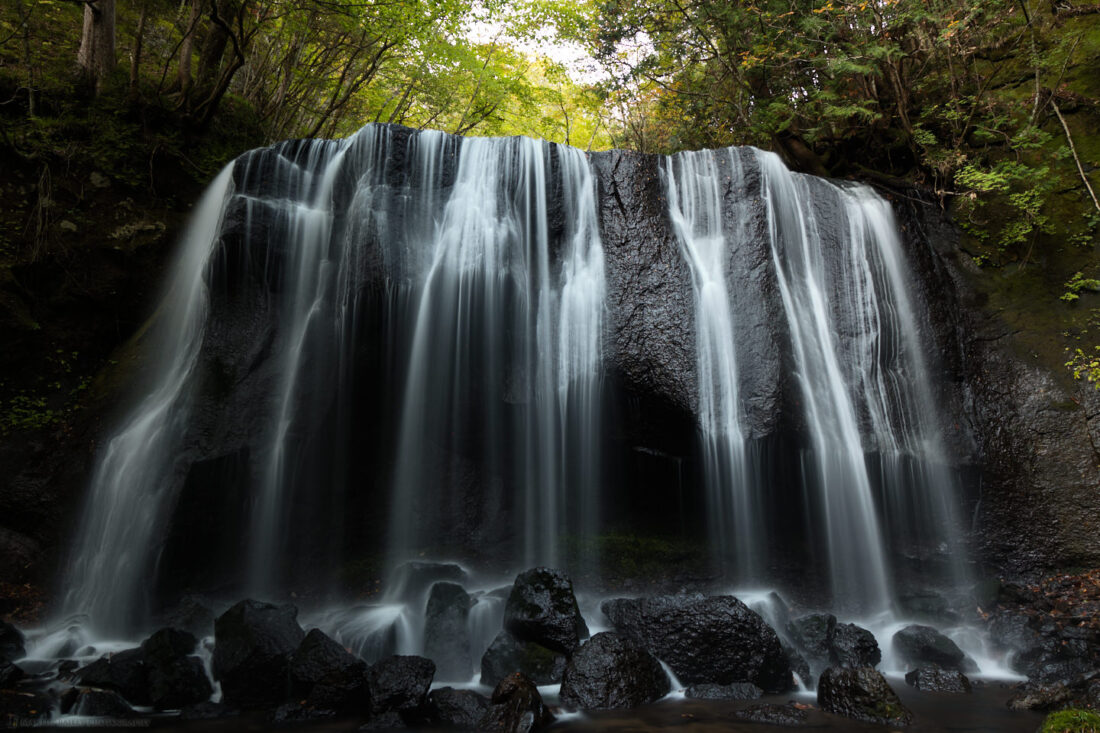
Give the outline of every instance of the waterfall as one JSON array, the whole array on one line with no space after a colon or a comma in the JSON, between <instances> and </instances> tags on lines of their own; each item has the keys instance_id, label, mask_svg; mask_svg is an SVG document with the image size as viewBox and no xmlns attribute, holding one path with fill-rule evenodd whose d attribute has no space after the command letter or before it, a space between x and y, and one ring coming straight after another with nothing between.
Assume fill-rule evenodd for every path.
<instances>
[{"instance_id":1,"label":"waterfall","mask_svg":"<svg viewBox=\"0 0 1100 733\"><path fill-rule=\"evenodd\" d=\"M481 481L494 487L491 503L506 501L499 488L522 486L524 558L528 565L560 563L559 537L565 532L581 535L593 531L596 508L592 505L598 480L604 292L602 251L595 219L594 184L582 152L524 138L497 140L470 138L462 141L453 191L439 213L426 250L432 253L415 278L412 313L409 318L412 345L402 407L391 531L391 556L412 555L447 532L424 518L424 505L443 501L453 516L463 514L464 471L477 471ZM559 190L564 231L552 234L548 196ZM426 446L441 463L434 465L424 457ZM560 265L554 261L552 248L561 248Z\"/></svg>"},{"instance_id":2,"label":"waterfall","mask_svg":"<svg viewBox=\"0 0 1100 733\"><path fill-rule=\"evenodd\" d=\"M71 564L63 582L67 591L64 606L69 613L86 614L105 632L129 628L145 613L143 589L152 570L152 556L148 550L165 521L165 513L171 505L168 476L176 470L180 456L178 447L190 414L189 397L204 331L207 308L206 270L232 186L233 164L229 165L214 179L196 208L184 236L166 296L157 313L151 382L146 395L106 445L96 466Z\"/></svg>"},{"instance_id":3,"label":"waterfall","mask_svg":"<svg viewBox=\"0 0 1100 733\"><path fill-rule=\"evenodd\" d=\"M730 252L728 226L736 226L739 217L727 217L726 189L733 178L739 178L739 160L732 148L724 152L688 152L666 159L665 168L672 225L692 275L697 333L698 412L712 554L740 580L758 580L761 519L757 502L758 481L747 460L737 360L737 337L727 279Z\"/></svg>"},{"instance_id":4,"label":"waterfall","mask_svg":"<svg viewBox=\"0 0 1100 733\"><path fill-rule=\"evenodd\" d=\"M959 535L953 509L954 481L946 460L916 311L908 292L908 278L889 204L864 187L842 187L788 171L775 154L734 148L675 155L664 163L670 220L692 274L697 326L698 414L712 551L744 582L768 584L758 558L769 527L774 525L760 499L762 478L746 447L745 410L737 353L748 337L737 330L733 290L745 287L745 268L730 258L739 238L751 236L753 191L763 201L766 238L786 325L774 330L788 337L790 367L798 383L806 437L800 469L810 537L820 537L829 572L835 609L872 613L888 610L894 599L887 547L901 553L917 545L950 548L947 554L956 560L948 576L956 587L963 581Z\"/></svg>"},{"instance_id":5,"label":"waterfall","mask_svg":"<svg viewBox=\"0 0 1100 733\"><path fill-rule=\"evenodd\" d=\"M371 125L343 141L291 141L247 154L220 175L200 205L162 311L165 357L154 369L154 387L98 461L69 584L69 609L126 629L145 621L165 523L186 481L186 458L228 449L218 441L246 441L248 462L241 570L228 582L253 596L278 597L301 547L340 562L341 547L363 518L343 515L357 492L348 467L362 450L392 451L389 501L364 507L372 515L388 503L390 566L422 551L457 552L472 540L458 530L480 522L484 532L505 536L526 564L561 564L563 538L589 538L597 526L603 426L604 265L595 205L596 186L584 152L525 138L491 140ZM196 414L190 401L195 385L255 383L239 429L223 427L237 417L231 405L206 406ZM385 381L398 394L371 402L389 408L377 417L384 447L357 444L355 395L382 392L368 374ZM386 342L364 354L364 334L376 327ZM225 311L207 322L208 291ZM226 363L244 353L256 363Z\"/></svg>"},{"instance_id":6,"label":"waterfall","mask_svg":"<svg viewBox=\"0 0 1100 733\"><path fill-rule=\"evenodd\" d=\"M525 138L483 139L371 124L343 141L290 141L246 154L220 174L199 204L158 316L148 390L99 455L67 583L66 610L89 615L96 630L135 631L160 604L204 588L227 597L284 597L303 587L317 597L351 588L362 599L382 589L355 584L373 582L409 559L453 559L503 576L540 563L595 577L600 532L634 532L608 497L635 498L621 468L641 454L686 465L683 493L700 493L711 554L726 578L744 587L776 584L776 544L798 545L790 555L828 578L834 609L873 614L894 604L898 558L954 557L943 581L958 586L966 579L955 511L955 479L944 443L923 321L888 204L868 189L790 173L774 155L742 147L644 159L655 185L621 196L619 174L577 149ZM388 649L390 630L415 647L420 612L392 589L385 605L330 616L362 649ZM674 341L689 358L693 338L694 359L671 386L688 396L640 395L626 377L643 374L644 388L663 388L652 358ZM648 268L646 282L665 288L682 266L682 303L655 304L629 271ZM636 428L623 415L650 403L682 422ZM697 420L698 462L665 434ZM659 531L694 526L672 509L646 520ZM660 213L636 231L625 199ZM613 205L637 242L610 228L606 219ZM662 345L650 352L645 329L656 325ZM634 349L631 375L620 367L621 349ZM658 318L634 317L645 306L661 310ZM617 342L626 322L637 331Z\"/></svg>"}]
</instances>

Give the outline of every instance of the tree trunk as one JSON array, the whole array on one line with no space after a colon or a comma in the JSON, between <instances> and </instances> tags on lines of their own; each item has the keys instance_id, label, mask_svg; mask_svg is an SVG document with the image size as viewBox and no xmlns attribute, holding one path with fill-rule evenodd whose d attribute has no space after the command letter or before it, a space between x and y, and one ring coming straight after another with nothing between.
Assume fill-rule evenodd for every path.
<instances>
[{"instance_id":1,"label":"tree trunk","mask_svg":"<svg viewBox=\"0 0 1100 733\"><path fill-rule=\"evenodd\" d=\"M131 104L136 103L140 96L139 83L139 76L144 36L147 19L148 1L142 2L139 20L135 38L134 48L131 58L129 88L129 100Z\"/></svg>"},{"instance_id":2,"label":"tree trunk","mask_svg":"<svg viewBox=\"0 0 1100 733\"><path fill-rule=\"evenodd\" d=\"M191 11L184 37L180 46L179 59L178 81L182 99L186 99L192 85L192 58L194 46L194 42L201 11L202 0L192 0Z\"/></svg>"},{"instance_id":3,"label":"tree trunk","mask_svg":"<svg viewBox=\"0 0 1100 733\"><path fill-rule=\"evenodd\" d=\"M89 3L85 5L82 38L78 56L78 63L90 88L99 93L106 78L116 68L116 23L115 0L99 0L93 4Z\"/></svg>"}]
</instances>

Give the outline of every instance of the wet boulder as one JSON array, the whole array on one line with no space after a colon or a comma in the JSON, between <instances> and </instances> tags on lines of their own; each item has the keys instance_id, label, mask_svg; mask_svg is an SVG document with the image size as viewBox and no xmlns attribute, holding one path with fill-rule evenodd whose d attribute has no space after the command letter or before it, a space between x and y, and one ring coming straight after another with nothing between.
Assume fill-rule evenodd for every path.
<instances>
[{"instance_id":1,"label":"wet boulder","mask_svg":"<svg viewBox=\"0 0 1100 733\"><path fill-rule=\"evenodd\" d=\"M1029 682L1020 686L1006 704L1011 710L1031 710L1046 711L1053 710L1068 706L1074 699L1073 690L1067 685L1060 682L1049 684L1044 684L1037 682Z\"/></svg>"},{"instance_id":2,"label":"wet boulder","mask_svg":"<svg viewBox=\"0 0 1100 733\"><path fill-rule=\"evenodd\" d=\"M291 604L277 605L246 599L238 603L215 620L215 647L213 655L213 669L215 678L221 682L223 698L227 703L244 707L259 707L278 704L286 698L288 676L291 657L306 635L297 622L297 609Z\"/></svg>"},{"instance_id":3,"label":"wet boulder","mask_svg":"<svg viewBox=\"0 0 1100 733\"><path fill-rule=\"evenodd\" d=\"M163 619L167 627L182 629L191 633L200 639L213 634L214 628L215 615L209 603L201 598L189 595L184 597Z\"/></svg>"},{"instance_id":4,"label":"wet boulder","mask_svg":"<svg viewBox=\"0 0 1100 733\"><path fill-rule=\"evenodd\" d=\"M877 641L871 632L855 624L847 623L838 623L835 627L830 647L832 666L843 667L873 667L878 665L881 660L881 652Z\"/></svg>"},{"instance_id":5,"label":"wet boulder","mask_svg":"<svg viewBox=\"0 0 1100 733\"><path fill-rule=\"evenodd\" d=\"M1028 648L1013 657L1012 665L1015 670L1027 675L1030 679L1047 684L1061 681L1068 682L1081 676L1100 670L1100 662L1093 656L1097 653L1084 639L1068 638L1057 635L1036 638Z\"/></svg>"},{"instance_id":6,"label":"wet boulder","mask_svg":"<svg viewBox=\"0 0 1100 733\"><path fill-rule=\"evenodd\" d=\"M148 676L145 660L145 653L140 647L103 656L77 672L76 679L77 683L82 686L114 691L121 695L129 704L143 706L152 704L149 694Z\"/></svg>"},{"instance_id":7,"label":"wet boulder","mask_svg":"<svg viewBox=\"0 0 1100 733\"><path fill-rule=\"evenodd\" d=\"M924 691L929 691L953 693L970 693L972 689L969 679L958 670L945 670L938 667L926 666L909 671L905 676L906 683L915 688Z\"/></svg>"},{"instance_id":8,"label":"wet boulder","mask_svg":"<svg viewBox=\"0 0 1100 733\"><path fill-rule=\"evenodd\" d=\"M735 683L727 685L719 685L706 683L689 686L685 691L685 697L693 699L716 700L753 700L762 697L764 691L750 683Z\"/></svg>"},{"instance_id":9,"label":"wet boulder","mask_svg":"<svg viewBox=\"0 0 1100 733\"><path fill-rule=\"evenodd\" d=\"M427 705L432 725L445 728L474 731L478 729L479 723L488 710L490 703L489 699L472 690L458 690L447 686L431 691Z\"/></svg>"},{"instance_id":10,"label":"wet boulder","mask_svg":"<svg viewBox=\"0 0 1100 733\"><path fill-rule=\"evenodd\" d=\"M1001 649L1008 651L1020 652L1032 647L1038 638L1038 634L1031 626L1032 620L1026 613L1015 611L998 611L991 615L986 626L990 640Z\"/></svg>"},{"instance_id":11,"label":"wet boulder","mask_svg":"<svg viewBox=\"0 0 1100 733\"><path fill-rule=\"evenodd\" d=\"M400 599L422 601L425 593L436 583L444 581L459 584L466 582L469 578L468 573L459 565L452 563L443 563L423 561L409 561L397 567L391 580L391 594Z\"/></svg>"},{"instance_id":12,"label":"wet boulder","mask_svg":"<svg viewBox=\"0 0 1100 733\"><path fill-rule=\"evenodd\" d=\"M405 717L416 714L424 708L431 683L435 673L435 665L431 660L416 656L395 656L382 659L368 669L368 679L372 714L376 715L389 712L396 712Z\"/></svg>"},{"instance_id":13,"label":"wet boulder","mask_svg":"<svg viewBox=\"0 0 1100 733\"><path fill-rule=\"evenodd\" d=\"M478 730L488 733L527 733L547 727L554 722L554 716L543 702L535 685L520 672L503 679L495 688L490 700L490 706L479 722Z\"/></svg>"},{"instance_id":14,"label":"wet boulder","mask_svg":"<svg viewBox=\"0 0 1100 733\"><path fill-rule=\"evenodd\" d=\"M538 643L545 647L566 654L571 653L589 634L575 597L571 580L559 570L540 567L526 571L517 576L505 607L504 628L519 640Z\"/></svg>"},{"instance_id":15,"label":"wet boulder","mask_svg":"<svg viewBox=\"0 0 1100 733\"><path fill-rule=\"evenodd\" d=\"M178 709L208 700L212 694L213 690L200 658L193 655L198 642L191 633L180 629L166 628L156 632L142 643L148 680L150 702L157 710Z\"/></svg>"},{"instance_id":16,"label":"wet boulder","mask_svg":"<svg viewBox=\"0 0 1100 733\"><path fill-rule=\"evenodd\" d=\"M12 625L6 622L0 621L0 661L14 661L25 656L25 637L19 630Z\"/></svg>"},{"instance_id":17,"label":"wet boulder","mask_svg":"<svg viewBox=\"0 0 1100 733\"><path fill-rule=\"evenodd\" d=\"M787 624L787 631L791 640L812 667L820 671L831 664L832 650L832 645L837 623L835 615L823 614L812 614L793 620Z\"/></svg>"},{"instance_id":18,"label":"wet boulder","mask_svg":"<svg viewBox=\"0 0 1100 733\"><path fill-rule=\"evenodd\" d=\"M894 650L904 661L914 666L924 666L929 665L962 672L978 672L977 665L950 639L931 627L922 625L913 624L900 629L893 637Z\"/></svg>"},{"instance_id":19,"label":"wet boulder","mask_svg":"<svg viewBox=\"0 0 1100 733\"><path fill-rule=\"evenodd\" d=\"M797 676L797 680L792 679L792 684L797 686L797 682L808 688L813 687L814 680L809 663L796 648L786 643L782 643L782 648L788 660L793 675Z\"/></svg>"},{"instance_id":20,"label":"wet boulder","mask_svg":"<svg viewBox=\"0 0 1100 733\"><path fill-rule=\"evenodd\" d=\"M912 714L901 702L897 695L880 673L872 667L856 668L829 668L822 673L818 686L818 703L823 710L866 722L897 726L908 725L912 720Z\"/></svg>"},{"instance_id":21,"label":"wet boulder","mask_svg":"<svg viewBox=\"0 0 1100 733\"><path fill-rule=\"evenodd\" d=\"M291 695L298 700L304 700L311 709L345 712L370 710L370 694L367 679L367 664L353 655L318 629L312 629L305 637L290 659L289 670Z\"/></svg>"},{"instance_id":22,"label":"wet boulder","mask_svg":"<svg viewBox=\"0 0 1100 733\"><path fill-rule=\"evenodd\" d=\"M502 631L495 638L482 657L481 666L481 683L487 686L495 686L503 679L517 672L521 672L537 685L556 684L561 682L567 659L565 655L535 642L520 641L507 631Z\"/></svg>"},{"instance_id":23,"label":"wet boulder","mask_svg":"<svg viewBox=\"0 0 1100 733\"><path fill-rule=\"evenodd\" d=\"M70 688L60 697L60 709L63 714L96 717L105 717L123 719L134 717L136 713L127 702L117 692L91 688Z\"/></svg>"},{"instance_id":24,"label":"wet boulder","mask_svg":"<svg viewBox=\"0 0 1100 733\"><path fill-rule=\"evenodd\" d=\"M732 596L679 595L605 601L600 607L619 633L635 641L655 656L669 665L679 680L686 684L751 682L769 693L783 693L793 686L790 665L775 631L743 603Z\"/></svg>"},{"instance_id":25,"label":"wet boulder","mask_svg":"<svg viewBox=\"0 0 1100 733\"><path fill-rule=\"evenodd\" d=\"M736 712L736 716L743 720L769 725L791 727L804 725L807 720L807 713L803 710L790 705L766 704L762 703L747 707Z\"/></svg>"},{"instance_id":26,"label":"wet boulder","mask_svg":"<svg viewBox=\"0 0 1100 733\"><path fill-rule=\"evenodd\" d=\"M636 642L611 632L604 632L595 635L572 654L563 674L560 695L561 703L567 707L585 710L631 708L659 699L669 691L670 685L667 675L657 660Z\"/></svg>"},{"instance_id":27,"label":"wet boulder","mask_svg":"<svg viewBox=\"0 0 1100 733\"><path fill-rule=\"evenodd\" d=\"M469 678L472 668L470 637L468 626L469 611L474 602L466 591L458 584L447 582L437 582L431 588L426 606L424 648L425 655L436 663L436 676L441 679L465 680Z\"/></svg>"}]
</instances>

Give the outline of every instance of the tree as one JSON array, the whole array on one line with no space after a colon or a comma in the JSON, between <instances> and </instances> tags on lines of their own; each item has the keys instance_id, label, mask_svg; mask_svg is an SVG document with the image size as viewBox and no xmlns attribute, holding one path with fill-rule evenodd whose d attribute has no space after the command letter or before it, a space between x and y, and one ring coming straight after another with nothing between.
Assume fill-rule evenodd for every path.
<instances>
[{"instance_id":1,"label":"tree","mask_svg":"<svg viewBox=\"0 0 1100 733\"><path fill-rule=\"evenodd\" d=\"M80 48L78 52L78 64L88 86L96 92L100 92L106 79L115 69L117 64L116 51L116 17L115 0L85 0L84 5L84 14Z\"/></svg>"}]
</instances>

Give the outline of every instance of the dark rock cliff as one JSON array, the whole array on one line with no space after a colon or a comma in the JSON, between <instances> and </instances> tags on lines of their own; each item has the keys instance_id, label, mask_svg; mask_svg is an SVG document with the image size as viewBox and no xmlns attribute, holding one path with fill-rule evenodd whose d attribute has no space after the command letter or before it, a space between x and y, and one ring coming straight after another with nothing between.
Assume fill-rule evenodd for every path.
<instances>
[{"instance_id":1,"label":"dark rock cliff","mask_svg":"<svg viewBox=\"0 0 1100 733\"><path fill-rule=\"evenodd\" d=\"M957 439L947 441L956 451L955 458L970 474L968 504L975 556L1006 576L1031 575L1058 568L1095 567L1100 561L1100 395L1089 383L1075 381L1063 367L1062 346L1056 334L1044 334L994 291L991 282L1002 275L981 272L961 248L959 234L938 206L919 199L919 191L900 196L885 192L893 200L917 283L913 283L927 306L934 342L940 354L941 400L958 428ZM1065 307L1046 291L1050 304L1049 309Z\"/></svg>"}]
</instances>

